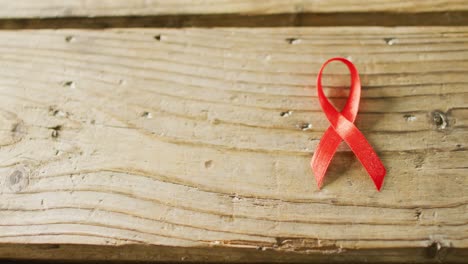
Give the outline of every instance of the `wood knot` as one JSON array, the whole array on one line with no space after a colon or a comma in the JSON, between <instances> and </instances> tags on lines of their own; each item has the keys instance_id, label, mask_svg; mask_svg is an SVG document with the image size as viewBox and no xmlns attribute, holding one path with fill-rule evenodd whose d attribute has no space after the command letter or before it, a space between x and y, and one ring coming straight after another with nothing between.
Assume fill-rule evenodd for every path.
<instances>
[{"instance_id":1,"label":"wood knot","mask_svg":"<svg viewBox=\"0 0 468 264\"><path fill-rule=\"evenodd\" d=\"M28 170L24 167L15 167L12 172L8 174L8 175L4 181L4 186L5 186L7 190L14 192L18 192L22 190L28 186L29 182L29 174Z\"/></svg>"},{"instance_id":2,"label":"wood knot","mask_svg":"<svg viewBox=\"0 0 468 264\"><path fill-rule=\"evenodd\" d=\"M18 143L28 134L27 127L21 119L15 113L7 111L0 111L0 127L2 128L0 134L0 146L11 146Z\"/></svg>"},{"instance_id":3,"label":"wood knot","mask_svg":"<svg viewBox=\"0 0 468 264\"><path fill-rule=\"evenodd\" d=\"M16 141L20 141L26 133L26 129L23 122L21 121L22 122L15 123L11 125L11 130L10 128L12 138Z\"/></svg>"},{"instance_id":4,"label":"wood knot","mask_svg":"<svg viewBox=\"0 0 468 264\"><path fill-rule=\"evenodd\" d=\"M438 110L436 110L431 113L431 121L435 127L439 130L443 130L447 128L448 126L448 119L446 113L443 112Z\"/></svg>"}]
</instances>

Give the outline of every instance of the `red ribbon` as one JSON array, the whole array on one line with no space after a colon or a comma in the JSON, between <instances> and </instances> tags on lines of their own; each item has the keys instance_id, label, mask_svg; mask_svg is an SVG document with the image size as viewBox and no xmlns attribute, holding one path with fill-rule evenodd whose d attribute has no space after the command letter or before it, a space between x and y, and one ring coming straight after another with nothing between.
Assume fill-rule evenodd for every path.
<instances>
[{"instance_id":1,"label":"red ribbon","mask_svg":"<svg viewBox=\"0 0 468 264\"><path fill-rule=\"evenodd\" d=\"M361 91L361 87L359 75L357 70L351 62L344 58L331 58L322 65L317 77L317 88L319 101L324 112L327 118L331 124L326 131L319 144L311 160L311 166L315 176L319 189L321 188L326 171L341 141L344 140L355 154L374 182L376 188L380 191L386 171L385 167L373 149L364 136L354 124L355 119L358 111ZM351 75L351 82L350 93L346 104L341 112L337 111L324 94L321 81L322 77L322 73L326 65L333 61L339 61L345 63L349 70Z\"/></svg>"}]
</instances>

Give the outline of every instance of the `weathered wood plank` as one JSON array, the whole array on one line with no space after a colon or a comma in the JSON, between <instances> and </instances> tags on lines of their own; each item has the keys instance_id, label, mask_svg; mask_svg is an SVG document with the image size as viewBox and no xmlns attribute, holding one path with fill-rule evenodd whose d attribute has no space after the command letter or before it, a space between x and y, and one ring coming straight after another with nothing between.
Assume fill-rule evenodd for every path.
<instances>
[{"instance_id":1,"label":"weathered wood plank","mask_svg":"<svg viewBox=\"0 0 468 264\"><path fill-rule=\"evenodd\" d=\"M464 260L468 246L468 162L467 158L468 80L468 27L406 28L366 28L215 29L149 29L4 31L0 32L0 198L0 258L18 258L105 259L117 252L122 252L120 260L244 260L248 256L260 261L345 260L401 261L411 252L413 261ZM323 190L317 190L309 166L311 155L328 124L319 107L314 88L315 75L322 62L332 56L346 56L353 60L362 74L363 93L357 124L381 156L389 171L381 193L377 192L360 164L346 146L342 146L334 160ZM326 69L324 83L335 104L344 105L349 78L343 65L332 65ZM86 245L99 245L93 254Z\"/></svg>"},{"instance_id":2,"label":"weathered wood plank","mask_svg":"<svg viewBox=\"0 0 468 264\"><path fill-rule=\"evenodd\" d=\"M64 1L50 0L40 1L26 0L12 1L0 0L0 29L38 29L77 28L81 29L104 28L145 28L226 27L249 27L344 26L468 26L468 3L464 0L445 0L425 1L411 0L407 1L387 0L381 0L367 1L364 6L360 0L297 0L287 1L277 0L261 1L245 0L241 1L235 0L177 0L173 1L159 0L140 0L90 1L74 0Z\"/></svg>"},{"instance_id":3,"label":"weathered wood plank","mask_svg":"<svg viewBox=\"0 0 468 264\"><path fill-rule=\"evenodd\" d=\"M93 16L130 16L165 15L222 14L240 14L259 15L266 14L299 13L368 12L397 12L406 13L429 12L460 11L468 11L468 3L463 0L440 0L426 1L410 0L406 1L388 0L379 0L369 1L364 5L358 0L349 1L345 0L292 0L288 1L276 0L263 1L213 0L150 0L136 0L90 1L70 0L66 1L56 0L45 0L41 1L27 0L20 0L14 1L0 0L0 17L9 18L54 17Z\"/></svg>"}]
</instances>

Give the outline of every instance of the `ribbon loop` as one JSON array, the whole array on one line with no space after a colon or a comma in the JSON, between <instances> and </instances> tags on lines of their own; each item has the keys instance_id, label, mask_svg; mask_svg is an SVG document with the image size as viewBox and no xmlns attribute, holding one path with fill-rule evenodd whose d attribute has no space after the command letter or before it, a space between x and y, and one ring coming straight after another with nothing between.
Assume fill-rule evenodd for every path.
<instances>
[{"instance_id":1,"label":"ribbon loop","mask_svg":"<svg viewBox=\"0 0 468 264\"><path fill-rule=\"evenodd\" d=\"M384 166L373 149L364 136L354 124L358 111L361 92L361 86L358 72L354 65L348 60L344 58L331 58L322 65L317 77L317 88L319 101L324 112L331 125L325 133L315 151L311 161L311 166L316 178L319 189L322 185L326 171L341 141L344 140L355 154L370 176L373 180L376 188L380 191L386 171ZM338 112L325 95L323 89L321 81L323 71L327 64L333 61L339 61L345 63L349 70L351 75L351 82L350 93L344 108L341 112Z\"/></svg>"}]
</instances>

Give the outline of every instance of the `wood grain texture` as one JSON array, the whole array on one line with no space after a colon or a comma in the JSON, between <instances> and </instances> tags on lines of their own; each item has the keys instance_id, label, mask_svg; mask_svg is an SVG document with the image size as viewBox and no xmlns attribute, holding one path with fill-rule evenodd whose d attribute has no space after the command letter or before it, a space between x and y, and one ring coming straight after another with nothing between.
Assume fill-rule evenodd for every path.
<instances>
[{"instance_id":1,"label":"wood grain texture","mask_svg":"<svg viewBox=\"0 0 468 264\"><path fill-rule=\"evenodd\" d=\"M82 17L107 16L140 16L157 15L230 14L244 14L255 15L289 13L326 13L349 12L391 12L412 13L423 12L468 11L468 3L464 0L438 0L426 1L410 0L406 1L388 0L378 0L368 1L363 6L362 1L354 0L292 0L288 1L276 0L263 1L241 0L170 0L131 0L95 1L73 0L45 0L41 1L27 0L10 1L6 0L0 0L0 17L5 18L57 17L71 17L78 16Z\"/></svg>"},{"instance_id":2,"label":"wood grain texture","mask_svg":"<svg viewBox=\"0 0 468 264\"><path fill-rule=\"evenodd\" d=\"M288 261L332 260L336 261L365 260L388 262L409 261L464 261L468 247L468 162L466 145L468 141L468 27L364 28L197 29L32 30L0 31L0 258L95 259L143 260ZM331 165L323 190L317 190L309 164L314 149L329 124L319 106L314 85L316 73L323 62L333 56L345 56L352 60L360 71L363 87L360 111L356 123L378 152L388 170L382 191L377 192L368 176L347 146L341 146ZM326 93L338 107L346 100L349 77L343 65L333 64L325 72Z\"/></svg>"}]
</instances>

